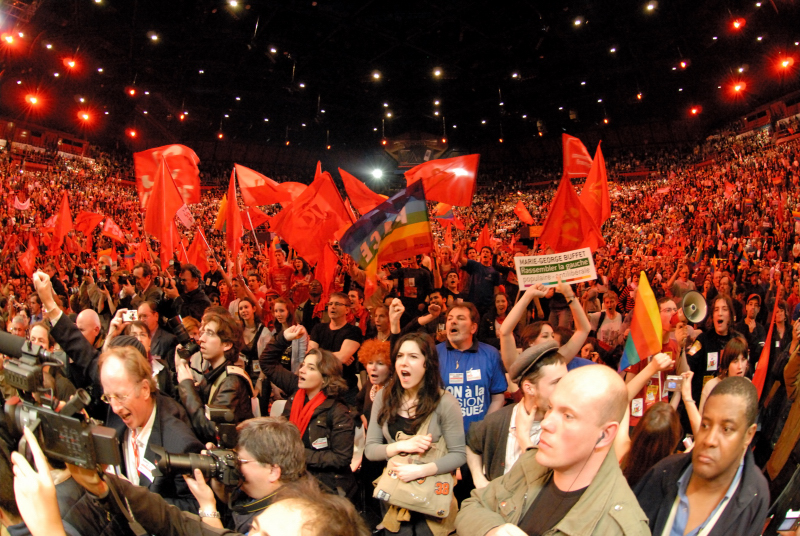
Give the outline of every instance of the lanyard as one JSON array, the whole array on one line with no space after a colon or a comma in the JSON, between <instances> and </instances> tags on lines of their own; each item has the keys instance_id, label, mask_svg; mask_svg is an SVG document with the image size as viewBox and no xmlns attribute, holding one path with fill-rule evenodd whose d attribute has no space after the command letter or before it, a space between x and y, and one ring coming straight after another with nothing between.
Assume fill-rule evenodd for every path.
<instances>
[{"instance_id":1,"label":"lanyard","mask_svg":"<svg viewBox=\"0 0 800 536\"><path fill-rule=\"evenodd\" d=\"M707 536L713 528L721 515L729 498L726 496L717 507L716 511L712 517L708 519L702 528L698 533L697 536ZM668 519L662 532L661 536L670 536L676 515L678 506L680 502L680 494L678 493L673 503Z\"/></svg>"}]
</instances>

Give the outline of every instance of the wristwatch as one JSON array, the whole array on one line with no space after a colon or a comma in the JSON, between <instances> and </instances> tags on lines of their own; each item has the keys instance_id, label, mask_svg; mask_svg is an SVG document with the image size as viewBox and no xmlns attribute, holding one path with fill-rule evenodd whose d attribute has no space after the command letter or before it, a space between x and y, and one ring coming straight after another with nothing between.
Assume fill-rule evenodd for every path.
<instances>
[{"instance_id":1,"label":"wristwatch","mask_svg":"<svg viewBox=\"0 0 800 536\"><path fill-rule=\"evenodd\" d=\"M218 511L208 510L199 510L198 514L200 518L215 518L220 519L220 514Z\"/></svg>"}]
</instances>

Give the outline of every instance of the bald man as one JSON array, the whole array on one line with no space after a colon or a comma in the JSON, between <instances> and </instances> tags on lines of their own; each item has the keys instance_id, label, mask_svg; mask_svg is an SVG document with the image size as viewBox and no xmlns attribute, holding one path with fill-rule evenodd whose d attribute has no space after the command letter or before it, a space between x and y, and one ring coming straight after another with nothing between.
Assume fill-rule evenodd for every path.
<instances>
[{"instance_id":1,"label":"bald man","mask_svg":"<svg viewBox=\"0 0 800 536\"><path fill-rule=\"evenodd\" d=\"M98 349L102 347L102 341L98 340L101 329L100 319L98 313L92 309L85 309L78 314L75 323L82 334L93 347Z\"/></svg>"},{"instance_id":2,"label":"bald man","mask_svg":"<svg viewBox=\"0 0 800 536\"><path fill-rule=\"evenodd\" d=\"M456 520L458 534L464 536L525 536L529 534L543 534L551 530L556 534L650 535L647 519L621 472L612 445L627 407L627 394L624 382L612 369L602 366L576 368L562 378L550 398L550 409L541 422L542 429L538 449L526 451L508 473L479 490L473 490L471 497L464 502Z\"/></svg>"}]
</instances>

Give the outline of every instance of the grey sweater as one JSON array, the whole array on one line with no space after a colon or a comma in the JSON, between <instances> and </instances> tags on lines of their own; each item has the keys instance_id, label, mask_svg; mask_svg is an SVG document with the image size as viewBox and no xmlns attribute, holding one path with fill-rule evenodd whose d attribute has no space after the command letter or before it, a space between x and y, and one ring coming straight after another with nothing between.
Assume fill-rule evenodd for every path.
<instances>
[{"instance_id":1,"label":"grey sweater","mask_svg":"<svg viewBox=\"0 0 800 536\"><path fill-rule=\"evenodd\" d=\"M437 467L437 474L450 473L466 463L465 440L461 410L458 400L446 390L436 408L428 429L434 444L444 435L448 453L435 462ZM387 445L396 441L389 436L388 426L385 422L382 427L378 425L378 416L383 405L384 388L377 393L374 400L366 440L365 455L370 461L387 461Z\"/></svg>"}]
</instances>

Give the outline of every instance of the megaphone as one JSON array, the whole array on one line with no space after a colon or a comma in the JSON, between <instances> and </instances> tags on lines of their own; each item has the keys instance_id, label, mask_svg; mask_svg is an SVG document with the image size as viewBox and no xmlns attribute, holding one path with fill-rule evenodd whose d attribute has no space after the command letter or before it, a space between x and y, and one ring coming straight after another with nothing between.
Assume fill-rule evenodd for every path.
<instances>
[{"instance_id":1,"label":"megaphone","mask_svg":"<svg viewBox=\"0 0 800 536\"><path fill-rule=\"evenodd\" d=\"M692 324L701 322L706 318L707 312L707 304L702 294L696 291L689 291L683 297L680 308L688 323Z\"/></svg>"}]
</instances>

